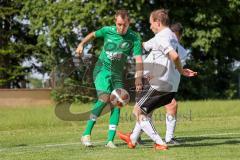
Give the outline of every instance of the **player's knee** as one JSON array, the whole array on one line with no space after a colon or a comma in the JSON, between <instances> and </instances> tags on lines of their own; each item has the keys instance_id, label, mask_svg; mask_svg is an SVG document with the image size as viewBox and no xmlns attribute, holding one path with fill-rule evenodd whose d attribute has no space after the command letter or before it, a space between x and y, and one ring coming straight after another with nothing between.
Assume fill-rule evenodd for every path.
<instances>
[{"instance_id":1,"label":"player's knee","mask_svg":"<svg viewBox=\"0 0 240 160\"><path fill-rule=\"evenodd\" d=\"M136 103L132 112L137 118L140 113L140 108L137 103Z\"/></svg>"},{"instance_id":2,"label":"player's knee","mask_svg":"<svg viewBox=\"0 0 240 160\"><path fill-rule=\"evenodd\" d=\"M98 117L98 115L91 113L93 114L90 114L89 120L94 121L96 121Z\"/></svg>"},{"instance_id":3,"label":"player's knee","mask_svg":"<svg viewBox=\"0 0 240 160\"><path fill-rule=\"evenodd\" d=\"M175 109L177 106L177 101L174 99L171 101L172 102L166 105L165 106L167 110L169 109L172 110L170 109Z\"/></svg>"},{"instance_id":4,"label":"player's knee","mask_svg":"<svg viewBox=\"0 0 240 160\"><path fill-rule=\"evenodd\" d=\"M142 112L139 116L139 120L142 121L147 121L152 120L150 119L152 118L147 115L143 113Z\"/></svg>"},{"instance_id":5,"label":"player's knee","mask_svg":"<svg viewBox=\"0 0 240 160\"><path fill-rule=\"evenodd\" d=\"M104 94L100 96L99 95L99 100L105 103L111 102L110 101L110 95L108 94Z\"/></svg>"},{"instance_id":6,"label":"player's knee","mask_svg":"<svg viewBox=\"0 0 240 160\"><path fill-rule=\"evenodd\" d=\"M177 102L174 98L171 102L172 103L170 103L165 106L167 114L175 116L177 113Z\"/></svg>"},{"instance_id":7,"label":"player's knee","mask_svg":"<svg viewBox=\"0 0 240 160\"><path fill-rule=\"evenodd\" d=\"M174 98L171 103L172 104L172 108L173 106L174 108L178 106L178 104L176 100Z\"/></svg>"}]
</instances>

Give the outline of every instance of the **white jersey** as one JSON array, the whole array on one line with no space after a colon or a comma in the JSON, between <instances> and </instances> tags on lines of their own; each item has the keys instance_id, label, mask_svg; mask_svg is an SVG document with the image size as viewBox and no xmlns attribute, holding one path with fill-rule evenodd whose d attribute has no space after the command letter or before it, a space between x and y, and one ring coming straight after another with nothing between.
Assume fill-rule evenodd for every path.
<instances>
[{"instance_id":1,"label":"white jersey","mask_svg":"<svg viewBox=\"0 0 240 160\"><path fill-rule=\"evenodd\" d=\"M175 50L177 49L179 44L175 34L168 28L165 28L154 36L153 38L143 44L145 45L143 46L146 51L150 51L149 55L147 57L144 61L144 76L150 76L151 78L150 82L151 87L161 92L177 92L180 80L180 74L176 68L174 62L169 58L168 54L171 50Z\"/></svg>"},{"instance_id":2,"label":"white jersey","mask_svg":"<svg viewBox=\"0 0 240 160\"><path fill-rule=\"evenodd\" d=\"M180 59L183 66L186 64L186 59L187 61L188 55L186 50L179 42L176 50L178 54Z\"/></svg>"}]
</instances>

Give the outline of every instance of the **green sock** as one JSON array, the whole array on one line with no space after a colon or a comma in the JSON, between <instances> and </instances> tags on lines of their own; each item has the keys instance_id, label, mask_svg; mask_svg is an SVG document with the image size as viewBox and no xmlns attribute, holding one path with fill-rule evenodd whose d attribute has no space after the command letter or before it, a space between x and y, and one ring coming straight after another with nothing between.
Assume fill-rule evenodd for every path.
<instances>
[{"instance_id":1,"label":"green sock","mask_svg":"<svg viewBox=\"0 0 240 160\"><path fill-rule=\"evenodd\" d=\"M97 117L100 115L103 109L107 103L103 102L99 100L95 103L95 104L93 108L92 112L90 116L90 119L88 120L86 128L83 134L83 136L87 135L91 135L91 132L94 126L94 125L96 122Z\"/></svg>"},{"instance_id":2,"label":"green sock","mask_svg":"<svg viewBox=\"0 0 240 160\"><path fill-rule=\"evenodd\" d=\"M106 141L110 142L108 141L113 141L116 133L116 128L119 122L120 113L120 109L116 107L114 107L111 111L109 126L108 136L108 140Z\"/></svg>"}]
</instances>

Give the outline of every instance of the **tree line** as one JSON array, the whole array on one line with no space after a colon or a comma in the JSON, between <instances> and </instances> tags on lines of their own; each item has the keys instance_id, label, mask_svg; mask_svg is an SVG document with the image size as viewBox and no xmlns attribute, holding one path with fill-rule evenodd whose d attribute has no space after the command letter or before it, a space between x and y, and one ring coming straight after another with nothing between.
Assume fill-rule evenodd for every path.
<instances>
[{"instance_id":1,"label":"tree line","mask_svg":"<svg viewBox=\"0 0 240 160\"><path fill-rule=\"evenodd\" d=\"M91 72L85 72L87 66L80 66L69 76L62 76L61 71L61 67L63 63L73 56L76 46L87 33L97 30L106 25L114 25L113 15L115 14L115 10L123 8L129 10L131 18L131 28L136 31L141 35L143 41L147 40L153 36L149 27L149 13L155 9L164 8L169 10L171 22L181 22L184 27L183 37L181 42L185 48L189 49L190 55L186 65L199 73L198 77L188 80L182 78L179 90L179 98L188 99L199 99L218 98L229 99L238 97L238 81L240 73L240 68L235 65L240 59L240 21L239 17L240 11L240 0L224 0L220 1L204 0L193 0L189 1L181 0L95 0L23 0L0 0L1 9L0 14L0 88L24 88L24 85L28 80L27 76L33 69L43 73L59 74L62 84L80 85L92 88L92 83L91 78L87 78L83 81L81 76L86 73L87 77L91 77ZM88 46L88 51L93 57L97 57L100 51L102 43L99 41L94 41ZM60 94L54 96L57 97L67 97L71 94L70 98L82 97L80 93L66 91L70 89L65 87ZM42 65L37 67L34 63L27 67L22 65L23 62L34 58ZM90 63L93 67L97 58L92 58ZM75 64L72 60L67 67L68 68Z\"/></svg>"}]
</instances>

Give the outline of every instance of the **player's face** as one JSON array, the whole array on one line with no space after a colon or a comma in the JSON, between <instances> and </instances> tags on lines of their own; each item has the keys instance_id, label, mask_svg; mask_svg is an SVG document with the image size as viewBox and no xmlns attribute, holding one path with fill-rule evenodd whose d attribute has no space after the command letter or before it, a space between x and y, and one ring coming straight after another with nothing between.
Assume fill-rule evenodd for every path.
<instances>
[{"instance_id":1,"label":"player's face","mask_svg":"<svg viewBox=\"0 0 240 160\"><path fill-rule=\"evenodd\" d=\"M129 19L127 17L123 19L121 16L117 16L116 19L116 24L117 32L122 35L126 34L127 31L129 26Z\"/></svg>"},{"instance_id":2,"label":"player's face","mask_svg":"<svg viewBox=\"0 0 240 160\"><path fill-rule=\"evenodd\" d=\"M150 21L149 19L150 24L150 28L154 33L154 34L158 33L159 23L160 22L154 21L153 20L152 16L150 16Z\"/></svg>"}]
</instances>

